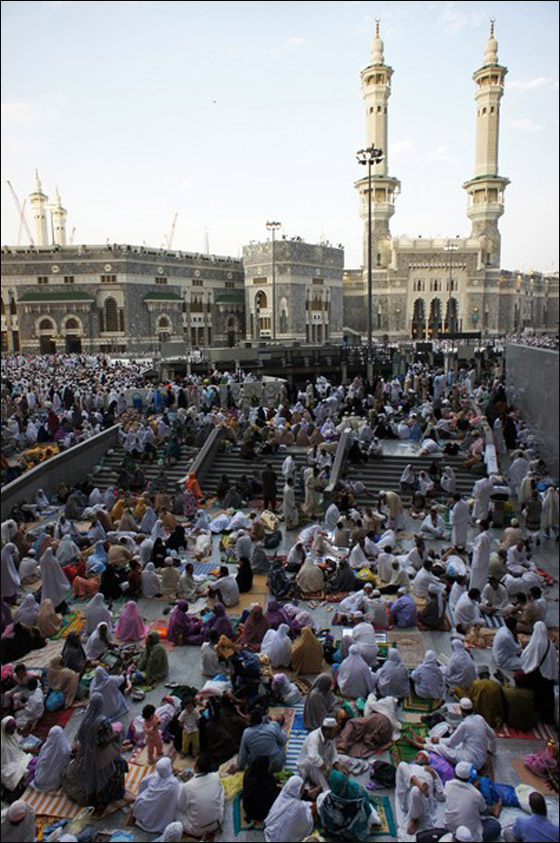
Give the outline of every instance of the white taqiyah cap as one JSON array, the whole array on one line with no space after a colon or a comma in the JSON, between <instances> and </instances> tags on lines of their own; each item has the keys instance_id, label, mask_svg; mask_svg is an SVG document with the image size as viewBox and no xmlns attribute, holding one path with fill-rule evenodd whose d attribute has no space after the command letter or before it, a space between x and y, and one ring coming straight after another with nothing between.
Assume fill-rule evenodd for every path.
<instances>
[{"instance_id":1,"label":"white taqiyah cap","mask_svg":"<svg viewBox=\"0 0 560 843\"><path fill-rule=\"evenodd\" d=\"M464 697L460 699L460 707L463 709L469 710L473 709L473 705L472 701L468 698Z\"/></svg>"},{"instance_id":2,"label":"white taqiyah cap","mask_svg":"<svg viewBox=\"0 0 560 843\"><path fill-rule=\"evenodd\" d=\"M458 763L455 768L455 775L459 778L463 780L468 780L469 776L470 776L471 766L468 762L464 761Z\"/></svg>"},{"instance_id":3,"label":"white taqiyah cap","mask_svg":"<svg viewBox=\"0 0 560 843\"><path fill-rule=\"evenodd\" d=\"M469 843L474 840L472 834L466 826L459 826L455 832L455 837L457 841L461 841L461 843Z\"/></svg>"},{"instance_id":4,"label":"white taqiyah cap","mask_svg":"<svg viewBox=\"0 0 560 843\"><path fill-rule=\"evenodd\" d=\"M325 728L336 728L337 726L337 722L335 718L331 717L325 717L321 725Z\"/></svg>"}]
</instances>

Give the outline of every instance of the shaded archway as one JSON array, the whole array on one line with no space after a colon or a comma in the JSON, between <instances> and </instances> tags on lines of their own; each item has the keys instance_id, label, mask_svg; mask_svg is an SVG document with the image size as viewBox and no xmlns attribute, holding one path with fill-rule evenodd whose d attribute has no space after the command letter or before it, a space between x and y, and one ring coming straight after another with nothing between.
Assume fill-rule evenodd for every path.
<instances>
[{"instance_id":1,"label":"shaded archway","mask_svg":"<svg viewBox=\"0 0 560 843\"><path fill-rule=\"evenodd\" d=\"M430 308L430 312L428 324L428 334L430 338L438 336L442 329L442 312L440 299L436 298L431 300Z\"/></svg>"},{"instance_id":2,"label":"shaded archway","mask_svg":"<svg viewBox=\"0 0 560 843\"><path fill-rule=\"evenodd\" d=\"M412 331L412 339L425 339L425 322L426 321L424 300L420 299L416 299L413 308Z\"/></svg>"},{"instance_id":3,"label":"shaded archway","mask_svg":"<svg viewBox=\"0 0 560 843\"><path fill-rule=\"evenodd\" d=\"M227 341L228 347L234 347L236 343L237 335L237 321L234 316L230 316L227 321L226 328L227 337Z\"/></svg>"},{"instance_id":4,"label":"shaded archway","mask_svg":"<svg viewBox=\"0 0 560 843\"><path fill-rule=\"evenodd\" d=\"M453 297L448 299L446 309L445 330L448 332L455 333L459 331L458 310L458 301Z\"/></svg>"}]
</instances>

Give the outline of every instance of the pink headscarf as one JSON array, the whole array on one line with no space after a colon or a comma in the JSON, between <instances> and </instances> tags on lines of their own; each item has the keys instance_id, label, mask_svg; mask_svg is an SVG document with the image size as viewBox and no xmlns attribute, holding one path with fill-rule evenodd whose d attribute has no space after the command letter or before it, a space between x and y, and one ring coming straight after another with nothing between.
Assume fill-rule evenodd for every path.
<instances>
[{"instance_id":1,"label":"pink headscarf","mask_svg":"<svg viewBox=\"0 0 560 843\"><path fill-rule=\"evenodd\" d=\"M122 641L134 641L145 637L148 632L148 627L144 624L137 605L134 601L129 601L125 606L115 629L115 635Z\"/></svg>"}]
</instances>

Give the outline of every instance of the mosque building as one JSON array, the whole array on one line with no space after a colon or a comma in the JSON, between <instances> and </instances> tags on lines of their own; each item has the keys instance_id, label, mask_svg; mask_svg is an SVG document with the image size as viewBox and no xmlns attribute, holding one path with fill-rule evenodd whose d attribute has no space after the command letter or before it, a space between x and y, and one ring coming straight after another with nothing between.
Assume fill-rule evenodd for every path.
<instances>
[{"instance_id":1,"label":"mosque building","mask_svg":"<svg viewBox=\"0 0 560 843\"><path fill-rule=\"evenodd\" d=\"M372 330L374 336L430 338L442 332L475 331L497 334L525 328L549 330L556 328L558 321L558 274L508 272L501 269L501 239L498 222L504 211L504 196L509 179L498 172L500 106L507 69L498 62L498 47L492 22L482 65L473 75L476 88L476 146L474 175L462 185L468 196L467 215L471 223L471 234L465 238L435 239L392 237L389 225L402 184L389 170L388 109L393 69L385 63L384 48L377 25L370 63L361 73L362 92L366 109L366 147L373 145L384 152L382 161L372 164L371 203L373 307ZM344 326L364 334L367 329L368 232L369 180L367 176L356 182L360 200L360 215L364 223L363 268L344 272Z\"/></svg>"}]
</instances>

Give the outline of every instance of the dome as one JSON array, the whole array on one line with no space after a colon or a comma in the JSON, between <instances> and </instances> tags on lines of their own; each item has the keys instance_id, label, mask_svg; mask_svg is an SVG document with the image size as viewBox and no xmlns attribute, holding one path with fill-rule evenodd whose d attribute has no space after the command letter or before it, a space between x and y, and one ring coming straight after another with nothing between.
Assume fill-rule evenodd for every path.
<instances>
[{"instance_id":1,"label":"dome","mask_svg":"<svg viewBox=\"0 0 560 843\"><path fill-rule=\"evenodd\" d=\"M383 42L380 37L379 30L379 19L376 22L376 36L373 42L372 47L371 61L372 65L384 65L384 46Z\"/></svg>"},{"instance_id":2,"label":"dome","mask_svg":"<svg viewBox=\"0 0 560 843\"><path fill-rule=\"evenodd\" d=\"M494 36L494 22L491 20L490 36L486 45L484 59L484 65L493 64L498 64L498 57L497 53L498 49L498 43Z\"/></svg>"}]
</instances>

